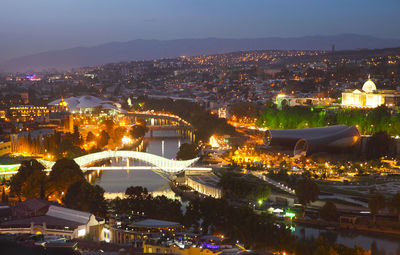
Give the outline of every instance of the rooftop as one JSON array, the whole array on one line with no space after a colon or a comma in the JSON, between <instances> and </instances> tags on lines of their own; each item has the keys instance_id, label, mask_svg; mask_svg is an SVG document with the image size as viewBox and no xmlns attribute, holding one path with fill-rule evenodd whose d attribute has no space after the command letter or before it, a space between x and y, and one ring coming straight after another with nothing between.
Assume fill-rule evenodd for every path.
<instances>
[{"instance_id":1,"label":"rooftop","mask_svg":"<svg viewBox=\"0 0 400 255\"><path fill-rule=\"evenodd\" d=\"M161 220L151 219L146 219L141 221L135 222L134 222L129 226L135 227L154 228L167 228L176 227L180 226L180 223L176 222L165 221Z\"/></svg>"},{"instance_id":2,"label":"rooftop","mask_svg":"<svg viewBox=\"0 0 400 255\"><path fill-rule=\"evenodd\" d=\"M33 223L36 225L41 225L45 222L47 227L58 228L64 229L66 227L72 228L72 229L76 228L81 225L83 225L81 223L69 220L57 218L52 216L44 215L40 216L32 217L27 218L12 220L4 222L0 224L0 227L14 227L18 226L23 227L28 227Z\"/></svg>"},{"instance_id":3,"label":"rooftop","mask_svg":"<svg viewBox=\"0 0 400 255\"><path fill-rule=\"evenodd\" d=\"M212 174L202 174L198 175L188 175L187 177L196 182L209 186L214 187L218 187L219 179L216 175Z\"/></svg>"}]
</instances>

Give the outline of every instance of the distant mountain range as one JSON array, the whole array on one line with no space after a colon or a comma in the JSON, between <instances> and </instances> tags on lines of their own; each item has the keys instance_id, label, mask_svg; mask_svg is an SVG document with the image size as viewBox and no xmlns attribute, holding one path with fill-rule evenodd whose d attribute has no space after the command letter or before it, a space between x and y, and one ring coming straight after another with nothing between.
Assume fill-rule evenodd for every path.
<instances>
[{"instance_id":1,"label":"distant mountain range","mask_svg":"<svg viewBox=\"0 0 400 255\"><path fill-rule=\"evenodd\" d=\"M172 58L182 56L192 56L206 54L215 54L246 50L289 50L293 49L310 50L330 50L333 44L337 50L370 49L400 47L400 40L396 39L385 39L369 36L350 34L341 34L333 36L311 36L287 38L272 37L268 38L232 39L209 38L201 39L154 40L141 40L141 39L125 42L114 42L92 47L79 47L62 50L51 51L17 58L1 63L0 64L0 71L39 71L45 69L53 69L63 70L77 67L98 65L115 62L167 58Z\"/></svg>"}]
</instances>

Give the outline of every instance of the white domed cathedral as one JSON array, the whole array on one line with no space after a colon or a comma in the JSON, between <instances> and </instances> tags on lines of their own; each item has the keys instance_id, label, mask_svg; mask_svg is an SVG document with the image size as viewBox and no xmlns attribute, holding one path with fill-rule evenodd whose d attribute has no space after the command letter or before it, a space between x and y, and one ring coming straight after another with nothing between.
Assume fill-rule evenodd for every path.
<instances>
[{"instance_id":1,"label":"white domed cathedral","mask_svg":"<svg viewBox=\"0 0 400 255\"><path fill-rule=\"evenodd\" d=\"M375 83L369 78L364 84L361 91L357 89L355 90L345 90L342 94L342 101L341 105L344 107L355 107L374 108L383 105L390 107L396 106L400 101L400 95L398 91L392 90L377 90Z\"/></svg>"}]
</instances>

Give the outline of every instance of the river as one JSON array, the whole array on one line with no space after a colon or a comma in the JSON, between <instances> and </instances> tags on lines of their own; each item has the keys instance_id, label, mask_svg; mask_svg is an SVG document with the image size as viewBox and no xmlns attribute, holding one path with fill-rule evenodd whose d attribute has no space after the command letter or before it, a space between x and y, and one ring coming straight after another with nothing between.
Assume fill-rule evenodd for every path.
<instances>
[{"instance_id":1,"label":"river","mask_svg":"<svg viewBox=\"0 0 400 255\"><path fill-rule=\"evenodd\" d=\"M128 186L142 186L147 188L154 196L159 195L164 195L170 198L175 198L180 199L170 188L167 180L161 177L161 176L150 170L123 170L119 171L104 171L99 174L93 173L94 183L100 185L105 191L106 198L112 198L118 196L122 196ZM174 159L181 144L190 142L188 139L178 136L175 131L162 131L158 130L153 132L153 136L151 139L148 134L147 134L144 140L144 151L153 154L161 156L170 159ZM111 165L116 166L127 166L128 163L132 167L136 162L130 160L129 163L126 159L118 160L112 158Z\"/></svg>"},{"instance_id":2,"label":"river","mask_svg":"<svg viewBox=\"0 0 400 255\"><path fill-rule=\"evenodd\" d=\"M294 231L294 235L304 240L316 238L321 235L331 243L331 244L335 242L338 243L343 244L349 247L353 247L356 245L364 248L365 249L370 250L374 242L376 246L376 249L380 251L379 255L400 255L400 238L386 236L381 234L369 235L353 231L341 231L320 229L301 225L297 225Z\"/></svg>"}]
</instances>

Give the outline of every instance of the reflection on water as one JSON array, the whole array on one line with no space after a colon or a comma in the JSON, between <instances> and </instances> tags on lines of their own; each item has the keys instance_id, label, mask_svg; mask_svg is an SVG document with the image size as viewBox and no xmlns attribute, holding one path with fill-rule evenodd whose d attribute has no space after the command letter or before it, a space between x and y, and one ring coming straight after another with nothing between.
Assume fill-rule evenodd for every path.
<instances>
[{"instance_id":1,"label":"reflection on water","mask_svg":"<svg viewBox=\"0 0 400 255\"><path fill-rule=\"evenodd\" d=\"M164 196L170 199L176 200L174 199L176 199L182 202L180 196L176 195L171 189L168 183L165 183L165 184L161 186L155 190L151 191L150 192L153 197L160 196ZM120 198L124 198L125 197L125 193L123 192L108 192L106 193L105 194L105 198L108 199L114 199L118 197Z\"/></svg>"},{"instance_id":2,"label":"reflection on water","mask_svg":"<svg viewBox=\"0 0 400 255\"><path fill-rule=\"evenodd\" d=\"M146 138L145 141L145 151L156 155L162 156L169 159L175 159L179 148L182 143L186 143L190 141L189 140L181 138Z\"/></svg>"},{"instance_id":3,"label":"reflection on water","mask_svg":"<svg viewBox=\"0 0 400 255\"><path fill-rule=\"evenodd\" d=\"M159 195L164 195L170 198L178 198L170 188L167 180L150 170L126 170L124 171L103 171L100 173L94 173L87 179L91 179L92 183L100 185L105 190L106 194L105 193L106 198L112 198L118 196L122 197L127 187L132 186L142 186L147 188L154 196ZM171 131L154 131L154 135L158 137L150 138L145 138L144 143L144 151L170 159L174 159L181 144L190 142L188 139L176 137L171 137ZM111 165L116 166L124 166L128 165L133 166L136 164L144 165L144 163L131 160L122 159L111 159ZM160 138L163 134L167 137Z\"/></svg>"},{"instance_id":4,"label":"reflection on water","mask_svg":"<svg viewBox=\"0 0 400 255\"><path fill-rule=\"evenodd\" d=\"M180 197L175 194L171 189L168 183L165 184L157 189L157 190L152 191L151 193L154 197L157 196L161 196L163 195L170 199L176 199L180 200Z\"/></svg>"},{"instance_id":5,"label":"reflection on water","mask_svg":"<svg viewBox=\"0 0 400 255\"><path fill-rule=\"evenodd\" d=\"M125 192L126 188L132 186L141 186L145 187L150 191L156 190L162 186L166 184L168 185L167 181L160 176L154 172L150 170L122 170L120 171L102 171L101 175L97 178L95 178L95 183L101 186L108 193L121 193Z\"/></svg>"},{"instance_id":6,"label":"reflection on water","mask_svg":"<svg viewBox=\"0 0 400 255\"><path fill-rule=\"evenodd\" d=\"M322 229L307 227L301 225L296 227L294 233L296 236L303 240L310 240L317 237L321 235L331 244L335 242L345 245L349 247L353 247L356 245L368 250L375 246L377 250L382 252L377 254L394 255L400 255L400 240L397 238L388 238L379 236L370 236L357 233L353 231L331 231Z\"/></svg>"}]
</instances>

